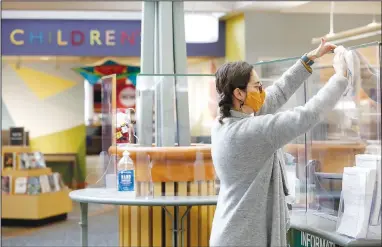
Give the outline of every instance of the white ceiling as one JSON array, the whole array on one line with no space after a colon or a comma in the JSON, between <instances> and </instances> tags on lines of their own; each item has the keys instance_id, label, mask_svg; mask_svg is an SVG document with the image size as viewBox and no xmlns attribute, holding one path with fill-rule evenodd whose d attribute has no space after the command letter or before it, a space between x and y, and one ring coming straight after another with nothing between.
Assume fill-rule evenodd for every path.
<instances>
[{"instance_id":1,"label":"white ceiling","mask_svg":"<svg viewBox=\"0 0 382 247\"><path fill-rule=\"evenodd\" d=\"M185 1L185 11L206 12L219 12L227 14L240 11L267 11L287 13L330 13L330 2L306 1L228 1L224 2L206 1ZM6 2L2 2L2 10L54 10L105 11L133 11L131 12L141 11L142 7L142 1L94 1L90 2L80 1L55 1L45 2L40 1L28 2L22 2L9 0ZM362 1L355 2L353 1L341 2L335 1L335 13L352 14L381 14L381 1L368 2Z\"/></svg>"},{"instance_id":2,"label":"white ceiling","mask_svg":"<svg viewBox=\"0 0 382 247\"><path fill-rule=\"evenodd\" d=\"M1 3L4 10L79 10L102 11L140 11L142 8L142 2L140 1L76 1L74 5L74 1L59 1L41 2L37 1L33 2L26 2L9 1ZM185 2L185 9L191 11L221 12L227 12L231 10L232 5L227 2Z\"/></svg>"},{"instance_id":3,"label":"white ceiling","mask_svg":"<svg viewBox=\"0 0 382 247\"><path fill-rule=\"evenodd\" d=\"M21 2L9 0L7 2L3 2L2 6L4 10L82 10L105 11L140 11L142 8L142 1L102 1L95 1L91 2L83 1L76 1L74 5L72 1L61 2L59 1L41 2L37 1L31 2ZM244 1L185 1L185 10L189 11L206 12L223 12L228 13L235 10L244 9L275 10L281 10L300 5L310 1L272 1L272 2Z\"/></svg>"},{"instance_id":4,"label":"white ceiling","mask_svg":"<svg viewBox=\"0 0 382 247\"><path fill-rule=\"evenodd\" d=\"M381 15L381 1L334 1L334 14L370 14ZM282 10L281 12L286 13L330 13L330 8L331 4L329 1L325 2L321 1L310 1L308 4L296 6L297 7Z\"/></svg>"}]
</instances>

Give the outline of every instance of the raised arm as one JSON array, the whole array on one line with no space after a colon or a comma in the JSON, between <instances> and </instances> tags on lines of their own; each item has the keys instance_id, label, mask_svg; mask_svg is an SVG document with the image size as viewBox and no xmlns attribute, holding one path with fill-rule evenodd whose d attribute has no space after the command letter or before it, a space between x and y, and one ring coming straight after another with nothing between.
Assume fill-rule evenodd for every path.
<instances>
[{"instance_id":1,"label":"raised arm","mask_svg":"<svg viewBox=\"0 0 382 247\"><path fill-rule=\"evenodd\" d=\"M297 107L292 110L282 112L272 115L259 116L257 121L252 121L257 123L264 137L274 149L280 148L300 135L306 132L323 119L324 116L332 110L343 94L349 83L346 77L347 73L347 68L343 53L340 49L336 49L333 64L336 74L332 76L323 88L311 99L303 106Z\"/></svg>"},{"instance_id":2,"label":"raised arm","mask_svg":"<svg viewBox=\"0 0 382 247\"><path fill-rule=\"evenodd\" d=\"M272 114L278 111L289 99L296 91L301 85L311 74L312 70L310 67L314 60L324 55L333 50L336 46L332 44L327 43L323 38L319 47L312 51L306 54L290 68L272 85L265 89L266 93L266 96L264 104L262 107L255 115L259 115Z\"/></svg>"},{"instance_id":3,"label":"raised arm","mask_svg":"<svg viewBox=\"0 0 382 247\"><path fill-rule=\"evenodd\" d=\"M335 74L335 75L331 77L328 83L311 99L303 106L297 107L292 110L281 112L273 115L269 114L270 115L261 116L261 124L263 133L274 149L280 148L302 134L309 130L322 120L325 114L332 110L344 92L348 84L348 80L342 75Z\"/></svg>"},{"instance_id":4,"label":"raised arm","mask_svg":"<svg viewBox=\"0 0 382 247\"><path fill-rule=\"evenodd\" d=\"M254 115L260 115L271 114L275 113L278 109L282 107L296 91L305 80L307 80L311 73L300 58L294 65L285 72L283 74L275 83L265 89L266 95L264 104L259 111Z\"/></svg>"}]
</instances>

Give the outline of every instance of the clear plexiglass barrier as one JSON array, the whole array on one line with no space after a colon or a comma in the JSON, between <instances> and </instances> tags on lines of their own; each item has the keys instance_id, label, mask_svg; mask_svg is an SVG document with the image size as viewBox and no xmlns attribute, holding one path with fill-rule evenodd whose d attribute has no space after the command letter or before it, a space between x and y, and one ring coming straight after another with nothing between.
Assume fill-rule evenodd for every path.
<instances>
[{"instance_id":1,"label":"clear plexiglass barrier","mask_svg":"<svg viewBox=\"0 0 382 247\"><path fill-rule=\"evenodd\" d=\"M102 186L118 189L117 185L119 166L125 150L129 150L129 155L135 166L135 180L138 195L209 195L218 193L219 183L214 173L210 150L211 134L211 126L218 113L218 96L216 92L214 75L156 75L140 74L137 79L135 105L135 110L118 108L117 100L116 77L103 78L102 94L103 140L103 176L92 180L97 181L93 186ZM297 138L284 147L288 180L291 193L288 200L294 210L308 211L336 221L338 232L354 238L381 238L370 233L369 226L381 226L381 178L380 174L381 160L381 95L380 64L381 47L378 42L361 46L348 48L356 52L365 61L355 73L361 75L355 87L354 93L342 98L331 112L309 132ZM320 90L334 73L332 65L333 54L329 54L317 60L313 66L313 73L279 111L283 111L303 105ZM295 58L258 63L254 66L265 88L270 85L299 59Z\"/></svg>"},{"instance_id":2,"label":"clear plexiglass barrier","mask_svg":"<svg viewBox=\"0 0 382 247\"><path fill-rule=\"evenodd\" d=\"M211 125L217 114L217 99L213 75L146 75L142 74L137 77L135 104L134 109L121 107L118 103L118 83L115 77L111 76L102 79L102 150L100 157L103 171L95 175L89 176L88 185L95 187L104 187L119 190L123 190L128 187L121 187L119 172L127 167L130 160L134 164L135 172L134 182L136 187L135 194L139 196L172 195L215 195L219 188L215 176L210 149L210 133ZM128 160L124 155L124 151L128 151Z\"/></svg>"},{"instance_id":3,"label":"clear plexiglass barrier","mask_svg":"<svg viewBox=\"0 0 382 247\"><path fill-rule=\"evenodd\" d=\"M284 147L288 176L292 195L288 199L293 205L293 209L306 211L337 221L337 232L353 238L381 238L381 112L381 88L380 71L381 49L380 42L347 48L355 52L361 61L359 70L354 72L355 77L359 75L354 87L354 92L343 97L329 114L309 132L299 137ZM318 92L335 72L332 66L333 54L329 54L317 60L313 66L313 73L303 84L281 110L287 110L304 104ZM257 63L255 67L265 86L269 85L298 60L298 57L284 60Z\"/></svg>"}]
</instances>

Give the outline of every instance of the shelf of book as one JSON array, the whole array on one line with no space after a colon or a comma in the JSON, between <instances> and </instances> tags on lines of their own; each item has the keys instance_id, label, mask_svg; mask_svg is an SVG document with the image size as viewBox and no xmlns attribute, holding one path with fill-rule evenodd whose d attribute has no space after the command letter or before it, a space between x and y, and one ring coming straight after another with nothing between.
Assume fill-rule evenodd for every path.
<instances>
[{"instance_id":1,"label":"shelf of book","mask_svg":"<svg viewBox=\"0 0 382 247\"><path fill-rule=\"evenodd\" d=\"M29 146L15 146L5 145L3 146L2 147L2 153L13 152L29 152L31 151L31 147Z\"/></svg>"},{"instance_id":2,"label":"shelf of book","mask_svg":"<svg viewBox=\"0 0 382 247\"><path fill-rule=\"evenodd\" d=\"M15 219L34 220L38 220L47 218L59 215L65 214L72 211L72 202L68 195L70 191L69 189L62 189L64 190L53 192L43 193L34 195L22 194L2 194L2 219Z\"/></svg>"},{"instance_id":3,"label":"shelf of book","mask_svg":"<svg viewBox=\"0 0 382 247\"><path fill-rule=\"evenodd\" d=\"M1 218L4 220L23 220L38 221L65 215L72 211L72 202L69 197L70 190L65 186L59 173L53 172L51 168L46 167L44 156L41 152L33 152L29 146L2 146L2 175L1 173L2 182Z\"/></svg>"},{"instance_id":4,"label":"shelf of book","mask_svg":"<svg viewBox=\"0 0 382 247\"><path fill-rule=\"evenodd\" d=\"M39 168L39 169L21 170L3 170L2 172L2 176L10 176L14 178L19 177L25 177L36 176L47 175L51 175L52 173L52 172L51 168Z\"/></svg>"}]
</instances>

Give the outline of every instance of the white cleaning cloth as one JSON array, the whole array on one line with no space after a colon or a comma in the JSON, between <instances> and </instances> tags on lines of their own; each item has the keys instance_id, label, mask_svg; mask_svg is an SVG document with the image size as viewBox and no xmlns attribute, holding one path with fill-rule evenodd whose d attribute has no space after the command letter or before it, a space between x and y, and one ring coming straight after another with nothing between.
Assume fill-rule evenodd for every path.
<instances>
[{"instance_id":1,"label":"white cleaning cloth","mask_svg":"<svg viewBox=\"0 0 382 247\"><path fill-rule=\"evenodd\" d=\"M339 46L334 50L335 56L333 62L333 66L335 69L336 73L346 74L349 81L349 85L345 91L344 96L348 96L349 98L356 95L359 90L361 78L360 77L360 61L355 51L347 51L343 46Z\"/></svg>"},{"instance_id":2,"label":"white cleaning cloth","mask_svg":"<svg viewBox=\"0 0 382 247\"><path fill-rule=\"evenodd\" d=\"M339 47L335 48L334 53L335 55L333 59L333 66L335 70L336 73L342 75L346 75L347 69L345 58L346 49L342 46L337 46Z\"/></svg>"}]
</instances>

